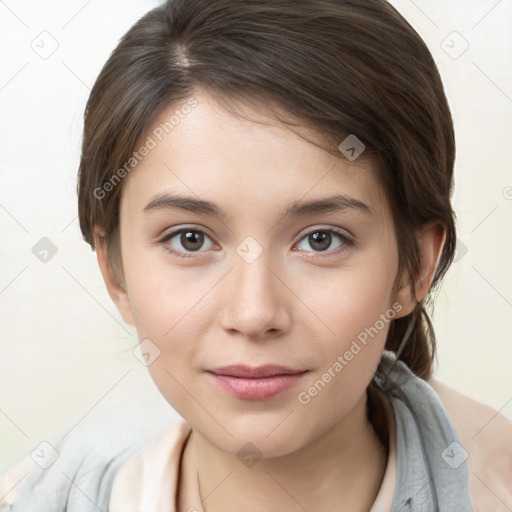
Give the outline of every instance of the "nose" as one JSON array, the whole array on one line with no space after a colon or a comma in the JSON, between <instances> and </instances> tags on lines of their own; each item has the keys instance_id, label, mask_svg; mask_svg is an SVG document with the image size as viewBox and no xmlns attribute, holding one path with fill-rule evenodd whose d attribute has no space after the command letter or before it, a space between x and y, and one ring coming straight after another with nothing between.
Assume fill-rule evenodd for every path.
<instances>
[{"instance_id":1,"label":"nose","mask_svg":"<svg viewBox=\"0 0 512 512\"><path fill-rule=\"evenodd\" d=\"M252 340L265 340L281 336L290 328L291 320L291 312L288 306L291 293L276 272L269 264L264 252L254 261L250 263L235 255L232 271L226 276L228 280L224 289L224 307L221 313L221 324L226 331L239 334Z\"/></svg>"}]
</instances>

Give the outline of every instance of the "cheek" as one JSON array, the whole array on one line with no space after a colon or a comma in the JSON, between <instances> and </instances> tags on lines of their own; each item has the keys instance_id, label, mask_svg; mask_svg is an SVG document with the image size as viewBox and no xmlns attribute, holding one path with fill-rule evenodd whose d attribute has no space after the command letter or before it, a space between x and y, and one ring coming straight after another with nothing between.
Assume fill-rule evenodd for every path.
<instances>
[{"instance_id":1,"label":"cheek","mask_svg":"<svg viewBox=\"0 0 512 512\"><path fill-rule=\"evenodd\" d=\"M348 414L360 400L372 378L381 358L390 324L395 312L389 304L389 280L368 280L365 284L359 280L355 282L348 278L339 281L339 285L344 284L343 289L328 289L325 294L331 299L324 302L323 319L335 333L329 336L311 337L316 340L309 346L309 352L315 355L319 363L308 379L301 385L296 397L303 421L304 430L316 431L319 417L323 419L323 425L333 425Z\"/></svg>"},{"instance_id":2,"label":"cheek","mask_svg":"<svg viewBox=\"0 0 512 512\"><path fill-rule=\"evenodd\" d=\"M365 389L371 379L382 354L390 325L396 314L392 301L392 289L397 265L393 257L393 250L386 259L384 250L379 258L374 258L371 263L352 268L340 270L322 281L317 281L318 286L313 288L309 285L309 292L303 291L303 296L308 298L308 305L321 321L315 335L311 337L310 352L316 355L319 365L313 377L327 383L329 390L325 394L326 402L333 400L338 403L342 396L347 397L347 388L354 392L354 398ZM317 386L323 389L321 383Z\"/></svg>"},{"instance_id":3,"label":"cheek","mask_svg":"<svg viewBox=\"0 0 512 512\"><path fill-rule=\"evenodd\" d=\"M147 337L152 337L164 343L173 338L200 313L204 306L206 296L214 284L213 277L203 270L169 265L165 260L165 251L139 251L135 248L126 260L125 271L126 280L128 284L130 305L140 339Z\"/></svg>"},{"instance_id":4,"label":"cheek","mask_svg":"<svg viewBox=\"0 0 512 512\"><path fill-rule=\"evenodd\" d=\"M139 341L150 339L150 348L159 355L147 367L152 379L164 397L180 415L187 416L191 407L190 396L200 396L196 389L195 369L199 366L198 357L201 341L204 337L203 320L208 302L205 297L212 286L208 278L194 279L180 271L167 272L166 276L159 272L156 266L152 266L150 271L143 271L144 266L139 269L132 269L130 276L127 280L129 284L130 302Z\"/></svg>"},{"instance_id":5,"label":"cheek","mask_svg":"<svg viewBox=\"0 0 512 512\"><path fill-rule=\"evenodd\" d=\"M334 345L344 344L356 337L361 332L375 324L388 310L392 309L392 291L397 265L392 257L387 258L383 257L373 259L365 264L350 268L341 269L316 281L316 286L311 286L311 280L308 280L308 288L304 287L302 293L311 309L323 322L327 334L331 334L334 340L338 340ZM390 311L388 316L394 312ZM315 282L314 275L312 279Z\"/></svg>"},{"instance_id":6,"label":"cheek","mask_svg":"<svg viewBox=\"0 0 512 512\"><path fill-rule=\"evenodd\" d=\"M200 366L199 353L202 341L206 336L209 325L205 318L212 318L212 289L219 278L206 271L199 272L188 268L171 267L162 262L142 254L138 257L132 252L131 262L127 262L125 273L129 291L129 299L138 337L141 342L148 339L157 346L155 350L159 355L147 368L158 388L179 413L191 399L187 391L194 392L193 372Z\"/></svg>"},{"instance_id":7,"label":"cheek","mask_svg":"<svg viewBox=\"0 0 512 512\"><path fill-rule=\"evenodd\" d=\"M189 372L199 365L197 357L202 341L206 334L205 318L207 305L204 297L209 287L198 285L194 287L185 286L181 292L175 279L172 288L167 288L163 279L153 282L152 279L146 279L143 286L134 291L130 301L139 340L148 339L157 346L161 355L149 369L157 385L162 379L167 380L169 371L181 382L189 378Z\"/></svg>"}]
</instances>

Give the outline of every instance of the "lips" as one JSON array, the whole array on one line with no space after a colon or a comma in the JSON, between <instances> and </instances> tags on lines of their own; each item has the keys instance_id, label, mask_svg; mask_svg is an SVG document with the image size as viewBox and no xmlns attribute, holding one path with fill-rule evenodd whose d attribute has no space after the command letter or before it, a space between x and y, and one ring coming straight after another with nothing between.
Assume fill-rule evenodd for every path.
<instances>
[{"instance_id":1,"label":"lips","mask_svg":"<svg viewBox=\"0 0 512 512\"><path fill-rule=\"evenodd\" d=\"M241 365L233 365L214 369L209 371L218 375L222 375L246 378L261 378L270 377L278 375L290 375L302 373L305 370L298 370L278 365L265 365L256 367L252 367Z\"/></svg>"},{"instance_id":2,"label":"lips","mask_svg":"<svg viewBox=\"0 0 512 512\"><path fill-rule=\"evenodd\" d=\"M277 365L267 365L255 367L251 367L242 365L233 365L220 368L216 368L208 371L216 383L225 391L239 399L250 400L264 400L272 398L280 394L294 386L309 370L299 370Z\"/></svg>"}]
</instances>

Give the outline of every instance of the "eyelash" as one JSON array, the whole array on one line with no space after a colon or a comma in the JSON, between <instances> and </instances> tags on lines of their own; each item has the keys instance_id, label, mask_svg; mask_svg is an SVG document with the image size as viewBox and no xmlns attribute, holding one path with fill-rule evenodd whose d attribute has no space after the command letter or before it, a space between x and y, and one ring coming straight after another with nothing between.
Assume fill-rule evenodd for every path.
<instances>
[{"instance_id":1,"label":"eyelash","mask_svg":"<svg viewBox=\"0 0 512 512\"><path fill-rule=\"evenodd\" d=\"M299 242L311 235L319 232L337 235L343 244L340 247L333 251L325 252L319 252L313 253L318 257L330 257L341 254L346 251L351 247L355 245L354 241L351 239L341 231L335 228L332 227L326 228L315 229L305 234L299 241ZM167 234L156 243L164 245L177 235L188 231L196 233L201 233L210 238L207 233L199 229L193 228L187 228L185 227L171 232ZM166 249L169 253L182 258L191 258L196 257L195 253L199 253L204 251L196 251L188 254L177 251L166 245Z\"/></svg>"}]
</instances>

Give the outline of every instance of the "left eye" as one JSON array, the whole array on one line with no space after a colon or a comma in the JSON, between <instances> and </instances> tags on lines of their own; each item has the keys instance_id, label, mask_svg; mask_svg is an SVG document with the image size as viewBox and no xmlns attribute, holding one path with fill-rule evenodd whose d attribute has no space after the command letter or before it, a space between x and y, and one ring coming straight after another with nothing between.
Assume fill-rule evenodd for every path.
<instances>
[{"instance_id":1,"label":"left eye","mask_svg":"<svg viewBox=\"0 0 512 512\"><path fill-rule=\"evenodd\" d=\"M301 242L304 241L312 248L313 252L326 252L330 247L333 242L333 239L337 239L341 241L335 249L340 247L344 248L351 244L351 240L339 231L332 229L319 229L310 233L303 238ZM309 249L300 249L304 251Z\"/></svg>"}]
</instances>

